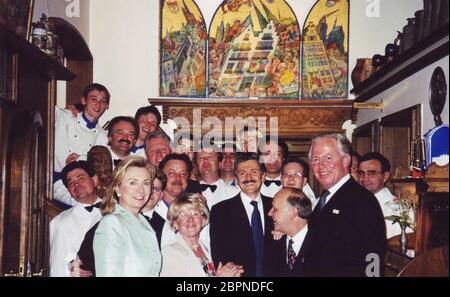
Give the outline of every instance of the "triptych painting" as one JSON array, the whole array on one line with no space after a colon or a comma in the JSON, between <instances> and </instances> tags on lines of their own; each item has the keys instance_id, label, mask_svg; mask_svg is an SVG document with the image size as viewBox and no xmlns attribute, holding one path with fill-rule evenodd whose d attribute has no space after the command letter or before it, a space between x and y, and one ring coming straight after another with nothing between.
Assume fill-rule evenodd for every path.
<instances>
[{"instance_id":1,"label":"triptych painting","mask_svg":"<svg viewBox=\"0 0 450 297\"><path fill-rule=\"evenodd\" d=\"M300 26L295 13L285 0L225 0L216 10L208 30L202 13L194 0L161 0L160 42L160 96L165 97L258 99L335 99L347 97L348 65L348 19L349 9L348 0L319 0L310 12L304 26Z\"/></svg>"}]
</instances>

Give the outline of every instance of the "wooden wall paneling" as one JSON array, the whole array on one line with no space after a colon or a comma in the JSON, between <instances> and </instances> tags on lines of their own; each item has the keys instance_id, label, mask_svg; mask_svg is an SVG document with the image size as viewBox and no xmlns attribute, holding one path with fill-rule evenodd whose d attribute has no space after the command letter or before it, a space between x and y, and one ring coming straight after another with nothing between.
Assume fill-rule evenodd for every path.
<instances>
[{"instance_id":1,"label":"wooden wall paneling","mask_svg":"<svg viewBox=\"0 0 450 297\"><path fill-rule=\"evenodd\" d=\"M366 124L355 129L352 136L353 140L353 147L356 152L362 155L369 152L375 151L379 151L379 145L380 141L379 139L380 135L379 130L380 129L378 120L375 120Z\"/></svg>"},{"instance_id":2,"label":"wooden wall paneling","mask_svg":"<svg viewBox=\"0 0 450 297\"><path fill-rule=\"evenodd\" d=\"M394 169L398 167L404 167L408 168L410 164L409 162L410 146L411 139L410 138L410 128L406 127L382 127L382 137L381 152L391 163L391 168Z\"/></svg>"},{"instance_id":3,"label":"wooden wall paneling","mask_svg":"<svg viewBox=\"0 0 450 297\"><path fill-rule=\"evenodd\" d=\"M73 81L67 83L66 90L66 104L75 104L80 103L80 99L83 91L85 87L93 83L93 61L83 61L67 60L66 67L77 76Z\"/></svg>"},{"instance_id":4,"label":"wooden wall paneling","mask_svg":"<svg viewBox=\"0 0 450 297\"><path fill-rule=\"evenodd\" d=\"M6 141L1 142L0 164L1 172L0 203L0 275L23 276L41 272L43 268L48 267L48 225L49 219L45 211L44 202L52 196L52 184L54 137L54 106L56 102L56 80L68 80L73 79L74 75L56 61L50 58L26 41L9 32L0 25L0 46L7 52L13 55L12 64L12 76L11 91L7 98L0 96L0 138Z\"/></svg>"},{"instance_id":5,"label":"wooden wall paneling","mask_svg":"<svg viewBox=\"0 0 450 297\"><path fill-rule=\"evenodd\" d=\"M86 86L92 84L93 80L93 57L88 46L81 33L71 24L62 18L50 17L49 22L54 28L59 37L59 42L63 48L66 61L66 68L76 76L74 79L67 83L66 90L66 104L75 104L80 103L82 92Z\"/></svg>"},{"instance_id":6,"label":"wooden wall paneling","mask_svg":"<svg viewBox=\"0 0 450 297\"><path fill-rule=\"evenodd\" d=\"M390 160L393 171L399 167L408 168L411 164L411 149L413 140L417 137L421 137L422 134L421 129L421 105L417 105L388 116L381 119L380 124L380 152Z\"/></svg>"},{"instance_id":7,"label":"wooden wall paneling","mask_svg":"<svg viewBox=\"0 0 450 297\"><path fill-rule=\"evenodd\" d=\"M223 133L225 133L225 118L233 118L242 117L243 119L263 117L267 117L267 128L269 128L269 118L278 118L278 135L283 138L310 138L320 134L333 132L342 133L343 131L342 126L347 120L351 120L352 106L352 100L246 100L204 99L200 100L178 99L149 99L150 104L163 107L163 118L166 123L168 119L174 119L178 117L182 117L187 119L191 125L191 132L193 129L194 111L201 112L201 119L202 123L207 117L218 117L222 124ZM199 127L203 136L210 130Z\"/></svg>"}]
</instances>

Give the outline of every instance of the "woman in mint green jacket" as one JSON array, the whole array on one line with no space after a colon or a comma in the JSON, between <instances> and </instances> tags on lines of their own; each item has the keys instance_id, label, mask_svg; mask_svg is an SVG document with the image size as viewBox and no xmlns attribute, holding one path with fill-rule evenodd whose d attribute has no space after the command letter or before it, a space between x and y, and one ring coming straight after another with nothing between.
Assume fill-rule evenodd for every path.
<instances>
[{"instance_id":1,"label":"woman in mint green jacket","mask_svg":"<svg viewBox=\"0 0 450 297\"><path fill-rule=\"evenodd\" d=\"M133 156L122 161L115 169L111 177L111 182L101 207L103 217L95 233L93 245L96 271L96 276L103 277L158 277L161 267L161 255L158 245L156 234L146 219L140 212L150 197L152 185L156 170L141 157Z\"/></svg>"}]
</instances>

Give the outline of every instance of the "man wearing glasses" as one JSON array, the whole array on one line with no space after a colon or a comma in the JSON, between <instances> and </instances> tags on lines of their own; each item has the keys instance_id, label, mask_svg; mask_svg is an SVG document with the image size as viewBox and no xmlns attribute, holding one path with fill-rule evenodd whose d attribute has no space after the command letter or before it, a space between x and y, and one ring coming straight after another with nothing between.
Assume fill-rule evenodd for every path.
<instances>
[{"instance_id":1,"label":"man wearing glasses","mask_svg":"<svg viewBox=\"0 0 450 297\"><path fill-rule=\"evenodd\" d=\"M387 159L381 154L377 152L368 152L360 160L359 167L357 172L360 182L364 187L375 195L382 209L384 217L394 215L394 211L392 208L393 201L396 198L385 185L391 177L390 170L391 166L389 160ZM399 224L393 224L392 221L386 220L387 238L390 238L401 233L401 230Z\"/></svg>"},{"instance_id":2,"label":"man wearing glasses","mask_svg":"<svg viewBox=\"0 0 450 297\"><path fill-rule=\"evenodd\" d=\"M309 199L311 201L313 208L317 202L315 195L308 183L309 173L309 167L308 163L304 160L298 157L294 156L289 156L284 162L282 168L282 172L281 179L283 188L293 188L301 190Z\"/></svg>"}]
</instances>

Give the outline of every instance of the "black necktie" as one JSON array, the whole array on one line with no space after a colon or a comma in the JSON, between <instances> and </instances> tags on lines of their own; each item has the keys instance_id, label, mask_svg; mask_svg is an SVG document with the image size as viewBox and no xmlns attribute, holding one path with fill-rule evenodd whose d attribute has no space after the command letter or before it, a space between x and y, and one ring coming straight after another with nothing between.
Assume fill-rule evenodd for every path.
<instances>
[{"instance_id":1,"label":"black necktie","mask_svg":"<svg viewBox=\"0 0 450 297\"><path fill-rule=\"evenodd\" d=\"M251 204L254 208L252 213L251 222L252 234L254 247L255 251L256 265L256 277L263 277L263 264L264 242L264 236L262 227L262 223L260 213L258 207L258 202L252 200Z\"/></svg>"},{"instance_id":2,"label":"black necktie","mask_svg":"<svg viewBox=\"0 0 450 297\"><path fill-rule=\"evenodd\" d=\"M327 196L331 193L327 190L324 190L320 196L320 199L317 206L319 209L319 211L321 211L325 205L326 204L326 200Z\"/></svg>"},{"instance_id":3,"label":"black necktie","mask_svg":"<svg viewBox=\"0 0 450 297\"><path fill-rule=\"evenodd\" d=\"M216 185L200 184L200 187L202 192L207 190L209 188L213 194L217 189L217 186Z\"/></svg>"},{"instance_id":4,"label":"black necktie","mask_svg":"<svg viewBox=\"0 0 450 297\"><path fill-rule=\"evenodd\" d=\"M95 208L100 208L101 204L101 202L98 202L98 203L88 206L85 207L85 209L89 212L93 212L91 211Z\"/></svg>"},{"instance_id":5,"label":"black necktie","mask_svg":"<svg viewBox=\"0 0 450 297\"><path fill-rule=\"evenodd\" d=\"M114 159L113 162L114 166L116 166L123 160L119 159Z\"/></svg>"},{"instance_id":6,"label":"black necktie","mask_svg":"<svg viewBox=\"0 0 450 297\"><path fill-rule=\"evenodd\" d=\"M277 185L277 186L281 186L281 181L279 180L268 180L264 181L264 183L266 187L271 187L269 186L273 183Z\"/></svg>"}]
</instances>

